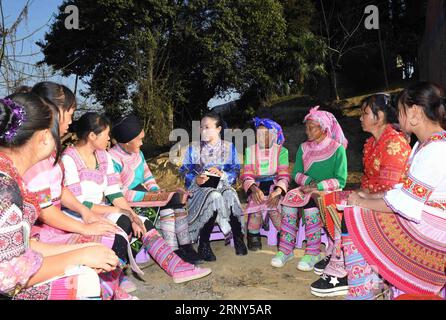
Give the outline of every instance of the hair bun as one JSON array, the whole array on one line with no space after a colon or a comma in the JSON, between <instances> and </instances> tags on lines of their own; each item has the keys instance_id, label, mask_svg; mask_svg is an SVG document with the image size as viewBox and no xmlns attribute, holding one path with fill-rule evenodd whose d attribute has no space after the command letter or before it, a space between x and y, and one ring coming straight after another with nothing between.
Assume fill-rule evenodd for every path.
<instances>
[{"instance_id":1,"label":"hair bun","mask_svg":"<svg viewBox=\"0 0 446 320\"><path fill-rule=\"evenodd\" d=\"M0 103L0 133L7 131L8 129L11 125L13 118L13 114L7 106L2 103ZM1 140L4 140L2 136Z\"/></svg>"},{"instance_id":2,"label":"hair bun","mask_svg":"<svg viewBox=\"0 0 446 320\"><path fill-rule=\"evenodd\" d=\"M68 132L73 133L75 133L77 128L78 128L78 121L73 121L70 125L68 129Z\"/></svg>"},{"instance_id":3,"label":"hair bun","mask_svg":"<svg viewBox=\"0 0 446 320\"><path fill-rule=\"evenodd\" d=\"M32 87L24 85L22 85L15 88L14 93L14 94L21 93L30 93L32 91Z\"/></svg>"}]
</instances>

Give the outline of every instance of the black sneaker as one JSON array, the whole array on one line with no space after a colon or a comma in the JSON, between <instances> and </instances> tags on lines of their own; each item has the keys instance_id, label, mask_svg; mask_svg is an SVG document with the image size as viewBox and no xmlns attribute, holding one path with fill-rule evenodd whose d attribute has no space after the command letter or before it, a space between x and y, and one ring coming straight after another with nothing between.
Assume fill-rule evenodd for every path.
<instances>
[{"instance_id":1,"label":"black sneaker","mask_svg":"<svg viewBox=\"0 0 446 320\"><path fill-rule=\"evenodd\" d=\"M325 257L325 258L314 265L314 273L318 275L322 275L326 267L329 263L331 256L332 255L329 255Z\"/></svg>"},{"instance_id":2,"label":"black sneaker","mask_svg":"<svg viewBox=\"0 0 446 320\"><path fill-rule=\"evenodd\" d=\"M314 282L311 286L311 293L318 297L331 297L338 296L347 295L348 289L347 276L340 278L323 274L320 279Z\"/></svg>"}]
</instances>

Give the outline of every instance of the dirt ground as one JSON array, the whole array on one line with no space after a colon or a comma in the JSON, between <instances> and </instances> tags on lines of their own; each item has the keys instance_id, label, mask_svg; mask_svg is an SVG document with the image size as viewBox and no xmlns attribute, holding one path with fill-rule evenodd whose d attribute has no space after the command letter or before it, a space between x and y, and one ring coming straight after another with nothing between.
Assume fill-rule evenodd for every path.
<instances>
[{"instance_id":1,"label":"dirt ground","mask_svg":"<svg viewBox=\"0 0 446 320\"><path fill-rule=\"evenodd\" d=\"M217 262L208 262L200 266L212 268L212 273L205 278L181 284L175 284L172 280L158 265L154 264L144 269L143 281L137 279L133 274L129 276L139 289L133 294L141 299L148 300L154 299L159 300L269 300L311 300L322 299L311 295L309 288L311 283L318 279L317 275L312 272L304 272L297 270L296 265L305 250L295 249L295 258L280 269L272 267L270 263L271 259L276 252L276 247L267 247L266 238L262 236L263 250L255 252L250 252L245 256L236 256L233 247L223 245L225 241L213 241L211 245L217 258ZM342 300L344 297L326 298Z\"/></svg>"},{"instance_id":2,"label":"dirt ground","mask_svg":"<svg viewBox=\"0 0 446 320\"><path fill-rule=\"evenodd\" d=\"M247 256L236 256L233 247L224 247L224 241L215 241L211 244L218 261L202 265L212 269L212 273L205 278L183 284L174 284L171 278L155 264L144 270L143 282L135 279L138 289L134 294L141 299L172 299L176 300L191 299L205 300L226 299L272 300L276 299L285 300L310 300L321 299L310 294L310 285L319 278L315 273L298 271L296 266L304 251L295 249L295 258L280 269L275 268L270 265L271 259L277 251L275 247L267 247L266 238L262 237L263 250L255 252L249 252ZM338 111L336 115L349 141L347 152L349 174L347 184L347 189L356 188L360 180L362 169L362 147L368 135L362 132L358 117L359 113L357 108L344 112ZM305 131L302 121L309 108L301 108L297 106L290 107L280 106L266 110L260 116L268 116L282 124L286 140L285 145L289 150L290 168L294 165L295 155L299 144L305 141ZM178 174L178 167L169 162L167 153L149 160L149 165L160 186L166 189L175 189L177 185L182 185L182 181ZM247 200L239 182L236 187L242 204ZM343 297L327 298L328 299L343 299Z\"/></svg>"}]
</instances>

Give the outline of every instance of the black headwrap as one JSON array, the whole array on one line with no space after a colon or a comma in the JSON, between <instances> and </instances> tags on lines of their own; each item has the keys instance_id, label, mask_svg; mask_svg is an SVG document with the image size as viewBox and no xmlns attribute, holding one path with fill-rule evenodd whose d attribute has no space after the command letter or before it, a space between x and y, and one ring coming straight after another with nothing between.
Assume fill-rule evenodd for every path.
<instances>
[{"instance_id":1,"label":"black headwrap","mask_svg":"<svg viewBox=\"0 0 446 320\"><path fill-rule=\"evenodd\" d=\"M136 138L141 132L143 128L142 122L140 120L136 115L132 114L119 119L113 123L113 126L111 132L114 139L119 143L126 143Z\"/></svg>"}]
</instances>

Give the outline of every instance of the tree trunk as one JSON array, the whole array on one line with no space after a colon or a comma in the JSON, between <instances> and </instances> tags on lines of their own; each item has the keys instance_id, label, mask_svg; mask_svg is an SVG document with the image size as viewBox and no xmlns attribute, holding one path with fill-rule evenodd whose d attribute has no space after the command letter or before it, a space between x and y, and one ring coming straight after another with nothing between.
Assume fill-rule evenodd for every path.
<instances>
[{"instance_id":1,"label":"tree trunk","mask_svg":"<svg viewBox=\"0 0 446 320\"><path fill-rule=\"evenodd\" d=\"M385 60L384 51L381 36L381 31L382 30L378 29L378 37L381 54L381 58L382 60L384 77L385 81L385 85L387 90L389 89L389 83L387 73L386 61Z\"/></svg>"},{"instance_id":2,"label":"tree trunk","mask_svg":"<svg viewBox=\"0 0 446 320\"><path fill-rule=\"evenodd\" d=\"M331 54L330 55L330 59L329 57L330 63L331 73L332 87L336 100L340 100L340 97L338 91L337 75L336 72Z\"/></svg>"},{"instance_id":3,"label":"tree trunk","mask_svg":"<svg viewBox=\"0 0 446 320\"><path fill-rule=\"evenodd\" d=\"M425 80L437 83L446 89L446 21L446 0L429 0L427 8L425 33L419 50L420 70L420 80Z\"/></svg>"},{"instance_id":4,"label":"tree trunk","mask_svg":"<svg viewBox=\"0 0 446 320\"><path fill-rule=\"evenodd\" d=\"M334 66L332 54L330 49L328 51L330 64L331 73L331 77L332 87L336 100L340 100L338 89L337 79L335 66ZM330 48L330 33L326 15L324 7L323 0L320 0L322 11L323 18L326 31L327 40L327 44L329 48Z\"/></svg>"}]
</instances>

